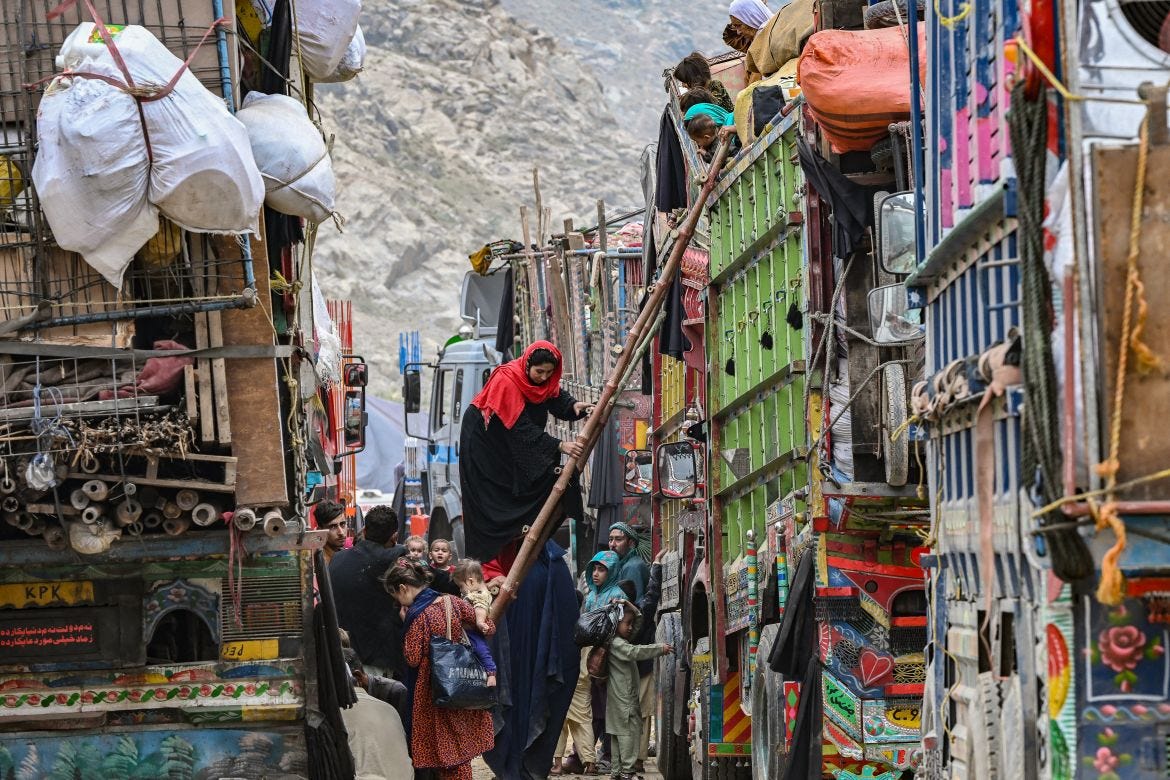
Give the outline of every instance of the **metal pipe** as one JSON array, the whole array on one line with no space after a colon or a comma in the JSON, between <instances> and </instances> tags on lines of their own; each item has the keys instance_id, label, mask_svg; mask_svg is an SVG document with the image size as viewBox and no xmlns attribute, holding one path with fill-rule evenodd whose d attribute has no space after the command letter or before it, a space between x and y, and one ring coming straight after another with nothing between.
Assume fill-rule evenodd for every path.
<instances>
[{"instance_id":1,"label":"metal pipe","mask_svg":"<svg viewBox=\"0 0 1170 780\"><path fill-rule=\"evenodd\" d=\"M179 517L182 513L182 511L176 503L172 501L165 501L162 508L162 513L165 519L174 519Z\"/></svg>"},{"instance_id":2,"label":"metal pipe","mask_svg":"<svg viewBox=\"0 0 1170 780\"><path fill-rule=\"evenodd\" d=\"M82 510L81 517L82 521L87 525L91 525L96 523L103 518L103 514L104 506L100 504L91 504Z\"/></svg>"},{"instance_id":3,"label":"metal pipe","mask_svg":"<svg viewBox=\"0 0 1170 780\"><path fill-rule=\"evenodd\" d=\"M16 482L7 475L0 479L0 494L6 495L10 495L16 492L17 486Z\"/></svg>"},{"instance_id":4,"label":"metal pipe","mask_svg":"<svg viewBox=\"0 0 1170 780\"><path fill-rule=\"evenodd\" d=\"M144 531L144 527L143 523L135 521L128 524L124 529L126 533L132 536L141 536Z\"/></svg>"},{"instance_id":5,"label":"metal pipe","mask_svg":"<svg viewBox=\"0 0 1170 780\"><path fill-rule=\"evenodd\" d=\"M72 491L70 495L70 504L78 511L83 510L90 502L90 498L83 489L79 488Z\"/></svg>"},{"instance_id":6,"label":"metal pipe","mask_svg":"<svg viewBox=\"0 0 1170 780\"><path fill-rule=\"evenodd\" d=\"M32 536L40 536L44 531L46 527L44 519L40 516L28 514L26 525L22 530Z\"/></svg>"},{"instance_id":7,"label":"metal pipe","mask_svg":"<svg viewBox=\"0 0 1170 780\"><path fill-rule=\"evenodd\" d=\"M255 528L259 520L254 510L247 508L241 508L236 510L233 516L232 521L236 528L241 531L250 531Z\"/></svg>"},{"instance_id":8,"label":"metal pipe","mask_svg":"<svg viewBox=\"0 0 1170 780\"><path fill-rule=\"evenodd\" d=\"M142 516L141 523L145 529L152 529L160 527L163 523L164 518L161 512L157 511L148 511Z\"/></svg>"},{"instance_id":9,"label":"metal pipe","mask_svg":"<svg viewBox=\"0 0 1170 780\"><path fill-rule=\"evenodd\" d=\"M216 30L216 45L219 64L221 86L223 93L223 99L228 109L232 114L236 114L236 109L228 49L227 32L221 24ZM250 236L244 235L241 244L245 278L245 288L255 289L255 280L251 247L250 242ZM223 0L213 0L213 14L217 20L224 18ZM255 298L252 297L248 306L255 305Z\"/></svg>"},{"instance_id":10,"label":"metal pipe","mask_svg":"<svg viewBox=\"0 0 1170 780\"><path fill-rule=\"evenodd\" d=\"M286 524L284 519L279 510L271 510L264 515L262 523L265 534L271 537L281 534L284 530Z\"/></svg>"},{"instance_id":11,"label":"metal pipe","mask_svg":"<svg viewBox=\"0 0 1170 780\"><path fill-rule=\"evenodd\" d=\"M190 528L191 521L188 517L180 516L172 518L169 517L163 520L162 527L166 534L172 536L178 536L184 533Z\"/></svg>"},{"instance_id":12,"label":"metal pipe","mask_svg":"<svg viewBox=\"0 0 1170 780\"><path fill-rule=\"evenodd\" d=\"M196 505L191 511L192 520L198 527L207 527L214 523L219 517L219 511L214 505L204 502Z\"/></svg>"},{"instance_id":13,"label":"metal pipe","mask_svg":"<svg viewBox=\"0 0 1170 780\"><path fill-rule=\"evenodd\" d=\"M926 254L925 221L924 164L924 151L919 63L917 3L907 3L909 58L910 62L912 145L915 204L915 226L916 258L919 263L924 261Z\"/></svg>"},{"instance_id":14,"label":"metal pipe","mask_svg":"<svg viewBox=\"0 0 1170 780\"><path fill-rule=\"evenodd\" d=\"M7 524L13 527L18 527L19 517L16 512L8 512L6 511L4 515L4 519Z\"/></svg>"},{"instance_id":15,"label":"metal pipe","mask_svg":"<svg viewBox=\"0 0 1170 780\"><path fill-rule=\"evenodd\" d=\"M183 489L178 491L175 497L175 502L180 510L185 511L192 511L200 502L200 496L198 492L190 489Z\"/></svg>"},{"instance_id":16,"label":"metal pipe","mask_svg":"<svg viewBox=\"0 0 1170 780\"><path fill-rule=\"evenodd\" d=\"M55 318L27 324L27 329L36 330L52 327L120 321L148 317L171 317L211 311L250 308L256 304L255 292L246 291L236 298L155 306L149 306L130 309L103 311ZM250 248L246 253L245 279L252 277ZM254 276L251 281L254 285Z\"/></svg>"},{"instance_id":17,"label":"metal pipe","mask_svg":"<svg viewBox=\"0 0 1170 780\"><path fill-rule=\"evenodd\" d=\"M0 504L0 508L6 513L14 513L19 511L20 507L20 503L15 496L6 496Z\"/></svg>"},{"instance_id":18,"label":"metal pipe","mask_svg":"<svg viewBox=\"0 0 1170 780\"><path fill-rule=\"evenodd\" d=\"M525 535L516 559L491 608L490 617L497 621L514 597L519 584L534 564L538 547L543 547L546 538L551 535L551 520L570 481L580 463L585 462L607 421L617 394L620 381L635 356L636 348L656 319L700 217L715 186L729 149L730 137L723 136L703 182L701 190L677 232L675 244L641 313L632 325L598 400L576 439L582 450L580 457L569 458L538 515Z\"/></svg>"},{"instance_id":19,"label":"metal pipe","mask_svg":"<svg viewBox=\"0 0 1170 780\"><path fill-rule=\"evenodd\" d=\"M104 501L108 497L109 489L107 484L100 480L88 480L83 484L81 489L92 502L99 502Z\"/></svg>"}]
</instances>

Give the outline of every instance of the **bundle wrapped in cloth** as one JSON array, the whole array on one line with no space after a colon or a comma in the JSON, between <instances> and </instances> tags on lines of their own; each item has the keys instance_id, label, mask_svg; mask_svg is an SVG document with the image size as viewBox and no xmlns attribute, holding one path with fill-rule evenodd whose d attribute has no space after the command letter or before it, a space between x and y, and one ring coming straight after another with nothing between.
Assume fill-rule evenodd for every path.
<instances>
[{"instance_id":1,"label":"bundle wrapped in cloth","mask_svg":"<svg viewBox=\"0 0 1170 780\"><path fill-rule=\"evenodd\" d=\"M867 151L879 140L888 136L889 124L910 119L910 77L908 47L901 27L855 31L827 30L816 33L810 37L800 58L797 74L798 82L810 111L836 152ZM925 26L919 28L920 76L925 82Z\"/></svg>"},{"instance_id":2,"label":"bundle wrapped in cloth","mask_svg":"<svg viewBox=\"0 0 1170 780\"><path fill-rule=\"evenodd\" d=\"M229 112L223 100L207 90L176 56L146 29L135 25L98 28L92 23L81 23L63 43L56 65L67 70L48 86L38 116L39 153L33 174L42 205L59 246L80 253L115 286L120 287L123 274L136 251L159 230L158 211L180 227L196 232L239 233L255 231L265 191L244 126Z\"/></svg>"}]
</instances>

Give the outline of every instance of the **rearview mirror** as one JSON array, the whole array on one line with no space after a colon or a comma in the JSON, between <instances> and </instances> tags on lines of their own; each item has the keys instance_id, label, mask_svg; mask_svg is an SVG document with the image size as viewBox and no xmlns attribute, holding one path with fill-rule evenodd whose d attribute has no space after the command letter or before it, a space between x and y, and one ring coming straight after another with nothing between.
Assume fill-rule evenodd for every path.
<instances>
[{"instance_id":1,"label":"rearview mirror","mask_svg":"<svg viewBox=\"0 0 1170 780\"><path fill-rule=\"evenodd\" d=\"M879 211L880 260L883 269L890 273L901 275L910 274L916 270L918 262L916 251L915 199L913 192L899 192L887 196L880 202Z\"/></svg>"},{"instance_id":2,"label":"rearview mirror","mask_svg":"<svg viewBox=\"0 0 1170 780\"><path fill-rule=\"evenodd\" d=\"M648 450L631 450L626 453L624 472L624 494L634 496L649 495L652 491L653 468L652 453Z\"/></svg>"},{"instance_id":3,"label":"rearview mirror","mask_svg":"<svg viewBox=\"0 0 1170 780\"><path fill-rule=\"evenodd\" d=\"M907 288L899 283L875 288L868 293L868 309L873 340L880 344L900 344L924 338L925 332L922 322L921 309L911 309L908 305Z\"/></svg>"},{"instance_id":4,"label":"rearview mirror","mask_svg":"<svg viewBox=\"0 0 1170 780\"><path fill-rule=\"evenodd\" d=\"M344 444L348 451L361 451L365 446L367 415L365 408L365 388L346 390L344 408Z\"/></svg>"},{"instance_id":5,"label":"rearview mirror","mask_svg":"<svg viewBox=\"0 0 1170 780\"><path fill-rule=\"evenodd\" d=\"M662 495L667 498L689 498L695 495L697 485L695 447L692 442L673 442L660 445L657 451L657 470L659 486Z\"/></svg>"},{"instance_id":6,"label":"rearview mirror","mask_svg":"<svg viewBox=\"0 0 1170 780\"><path fill-rule=\"evenodd\" d=\"M404 382L403 388L404 406L405 414L419 413L421 406L421 374L417 367L412 369L408 367L403 376Z\"/></svg>"}]
</instances>

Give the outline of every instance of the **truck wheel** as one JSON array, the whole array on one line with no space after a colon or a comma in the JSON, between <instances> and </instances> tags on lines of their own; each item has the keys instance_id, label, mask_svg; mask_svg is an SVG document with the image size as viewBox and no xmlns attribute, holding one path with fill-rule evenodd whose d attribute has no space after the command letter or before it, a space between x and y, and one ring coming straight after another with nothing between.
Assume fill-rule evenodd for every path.
<instances>
[{"instance_id":1,"label":"truck wheel","mask_svg":"<svg viewBox=\"0 0 1170 780\"><path fill-rule=\"evenodd\" d=\"M678 664L674 654L659 657L655 665L656 716L655 720L658 769L664 780L691 780L691 769L685 737L675 734L673 726L679 704L674 698L674 683ZM682 634L681 625L681 615L677 612L670 612L662 615L657 628L655 642L660 643L669 643L677 648L681 647Z\"/></svg>"},{"instance_id":2,"label":"truck wheel","mask_svg":"<svg viewBox=\"0 0 1170 780\"><path fill-rule=\"evenodd\" d=\"M890 486L904 486L908 478L909 452L909 435L903 430L896 440L891 440L891 434L903 427L907 419L907 390L904 366L900 364L890 364L883 367L883 374L885 397L884 429L882 441L886 481Z\"/></svg>"}]
</instances>

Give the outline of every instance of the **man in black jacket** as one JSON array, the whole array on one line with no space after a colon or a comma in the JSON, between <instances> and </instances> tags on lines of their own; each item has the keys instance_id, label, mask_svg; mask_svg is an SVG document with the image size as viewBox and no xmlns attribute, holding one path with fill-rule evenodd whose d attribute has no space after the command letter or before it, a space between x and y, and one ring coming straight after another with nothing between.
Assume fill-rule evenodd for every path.
<instances>
[{"instance_id":1,"label":"man in black jacket","mask_svg":"<svg viewBox=\"0 0 1170 780\"><path fill-rule=\"evenodd\" d=\"M353 647L366 670L372 674L397 677L395 671L403 667L401 622L398 603L385 590L381 580L384 573L404 552L404 547L394 544L398 523L396 514L388 506L376 506L366 514L362 535L350 549L338 551L329 566L339 625L349 633Z\"/></svg>"}]
</instances>

